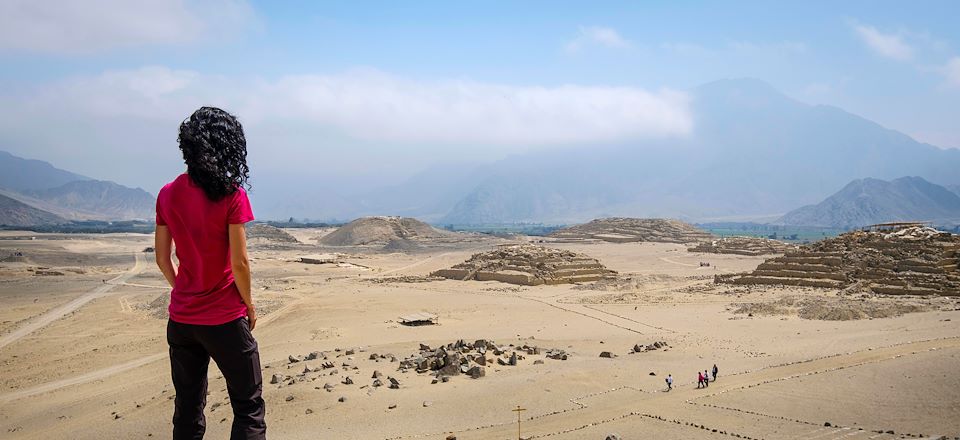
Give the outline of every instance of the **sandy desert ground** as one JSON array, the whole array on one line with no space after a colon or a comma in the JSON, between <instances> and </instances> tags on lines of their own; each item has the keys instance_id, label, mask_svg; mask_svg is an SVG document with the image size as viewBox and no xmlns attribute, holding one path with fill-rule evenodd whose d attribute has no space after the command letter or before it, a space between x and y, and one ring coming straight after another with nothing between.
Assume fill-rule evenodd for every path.
<instances>
[{"instance_id":1,"label":"sandy desert ground","mask_svg":"<svg viewBox=\"0 0 960 440\"><path fill-rule=\"evenodd\" d=\"M545 244L588 254L619 273L622 281L600 285L517 286L494 282L417 279L466 259L473 253L507 241L490 239L465 241L411 253L379 253L367 249L339 248L341 264L302 264L298 256L332 251L313 244L287 245L255 244L251 250L260 320L256 331L264 367L269 436L276 439L437 439L517 439L516 406L522 406L522 438L603 439L612 432L627 440L657 438L708 439L726 438L848 440L960 436L960 298L853 298L849 301L921 305L925 311L892 317L846 321L807 320L792 314L733 313L745 305L772 304L787 298L836 300L840 292L821 289L713 285L713 274L751 270L765 258L691 253L681 244ZM138 234L68 235L1 232L0 256L22 251L26 260L0 263L0 436L5 439L124 439L169 437L173 405L166 351L164 288L151 254L142 252L153 237ZM485 377L474 379L462 375L434 384L429 374L398 370L399 360L418 352L420 343L435 347L462 339L561 349L570 354L567 360L548 359L544 354L524 355L516 366L488 365ZM228 438L231 415L222 377L211 367L207 438ZM439 315L439 325L409 327L398 324L400 314L427 312ZM721 370L719 380L705 389L696 389L696 373L715 365ZM399 389L372 386L374 370L399 381ZM633 345L665 341L667 349L630 354ZM306 244L324 231L290 231ZM320 352L318 359L291 363L288 357ZM667 373L676 379L673 392L664 390ZM323 355L335 367L322 369ZM269 384L274 374L284 377L280 383ZM603 350L617 357L599 358Z\"/></svg>"}]
</instances>

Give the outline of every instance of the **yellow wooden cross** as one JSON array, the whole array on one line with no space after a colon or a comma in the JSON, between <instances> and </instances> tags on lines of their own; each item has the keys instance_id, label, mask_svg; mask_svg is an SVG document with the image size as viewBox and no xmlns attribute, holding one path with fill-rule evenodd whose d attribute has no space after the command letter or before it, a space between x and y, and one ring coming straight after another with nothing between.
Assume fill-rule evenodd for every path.
<instances>
[{"instance_id":1,"label":"yellow wooden cross","mask_svg":"<svg viewBox=\"0 0 960 440\"><path fill-rule=\"evenodd\" d=\"M521 430L520 426L521 422L521 413L522 411L526 411L526 409L522 408L518 405L517 408L512 410L512 411L517 413L518 421L518 440L522 440L521 434Z\"/></svg>"}]
</instances>

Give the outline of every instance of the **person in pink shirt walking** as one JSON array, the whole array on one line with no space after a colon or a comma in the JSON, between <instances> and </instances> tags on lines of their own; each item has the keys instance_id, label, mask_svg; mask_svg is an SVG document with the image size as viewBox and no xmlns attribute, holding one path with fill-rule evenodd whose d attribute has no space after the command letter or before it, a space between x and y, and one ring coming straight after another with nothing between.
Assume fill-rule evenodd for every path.
<instances>
[{"instance_id":1,"label":"person in pink shirt walking","mask_svg":"<svg viewBox=\"0 0 960 440\"><path fill-rule=\"evenodd\" d=\"M218 108L201 107L180 125L178 142L188 170L159 190L156 208L155 255L160 270L172 289L167 330L172 379L176 391L173 431L173 439L202 439L206 426L204 412L207 390L207 372L210 359L214 360L225 378L234 416L231 431L231 440L266 438L265 407L262 397L262 375L257 341L250 332L256 327L257 317L251 294L251 271L246 247L245 224L254 218L245 189L249 171L246 161L246 141L241 124L234 116ZM175 245L179 265L174 265L171 254Z\"/></svg>"}]
</instances>

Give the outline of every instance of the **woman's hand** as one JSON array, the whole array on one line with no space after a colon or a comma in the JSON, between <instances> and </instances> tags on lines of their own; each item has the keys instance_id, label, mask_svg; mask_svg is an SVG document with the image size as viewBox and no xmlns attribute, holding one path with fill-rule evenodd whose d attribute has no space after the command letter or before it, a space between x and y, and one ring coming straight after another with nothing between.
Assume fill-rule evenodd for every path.
<instances>
[{"instance_id":1,"label":"woman's hand","mask_svg":"<svg viewBox=\"0 0 960 440\"><path fill-rule=\"evenodd\" d=\"M255 307L251 304L247 306L247 316L250 330L253 331L256 325L257 317Z\"/></svg>"}]
</instances>

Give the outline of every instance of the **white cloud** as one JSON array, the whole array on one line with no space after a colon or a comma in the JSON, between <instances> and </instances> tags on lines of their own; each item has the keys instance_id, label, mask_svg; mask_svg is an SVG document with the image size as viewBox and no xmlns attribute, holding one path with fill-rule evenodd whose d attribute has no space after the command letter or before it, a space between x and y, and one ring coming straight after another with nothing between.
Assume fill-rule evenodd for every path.
<instances>
[{"instance_id":1,"label":"white cloud","mask_svg":"<svg viewBox=\"0 0 960 440\"><path fill-rule=\"evenodd\" d=\"M960 87L960 57L952 57L942 69L942 71L947 80L948 84L954 87Z\"/></svg>"},{"instance_id":2,"label":"white cloud","mask_svg":"<svg viewBox=\"0 0 960 440\"><path fill-rule=\"evenodd\" d=\"M222 39L248 29L255 22L252 7L243 0L138 0L7 0L0 3L0 50L52 53L88 53L120 48L150 45L182 44L206 38Z\"/></svg>"},{"instance_id":3,"label":"white cloud","mask_svg":"<svg viewBox=\"0 0 960 440\"><path fill-rule=\"evenodd\" d=\"M523 146L606 142L636 139L684 136L692 130L692 119L686 94L670 90L648 91L640 88L567 85L551 87L505 85L466 80L417 81L375 71L353 71L342 74L285 76L274 81L233 79L159 67L147 67L135 70L106 72L97 76L77 78L49 85L37 92L11 97L0 115L9 121L43 121L55 114L117 122L126 120L178 122L200 105L216 105L237 113L245 122L265 126L292 123L340 132L353 140L444 145L486 145Z\"/></svg>"},{"instance_id":4,"label":"white cloud","mask_svg":"<svg viewBox=\"0 0 960 440\"><path fill-rule=\"evenodd\" d=\"M899 61L906 61L911 59L913 55L913 48L903 41L903 34L886 34L871 26L858 24L854 24L853 27L860 39L872 50L879 55Z\"/></svg>"},{"instance_id":5,"label":"white cloud","mask_svg":"<svg viewBox=\"0 0 960 440\"><path fill-rule=\"evenodd\" d=\"M631 46L630 42L622 37L615 29L606 27L586 26L581 26L578 31L578 34L570 41L565 46L566 51L571 53L578 52L588 46L594 45L612 48L627 48Z\"/></svg>"}]
</instances>

